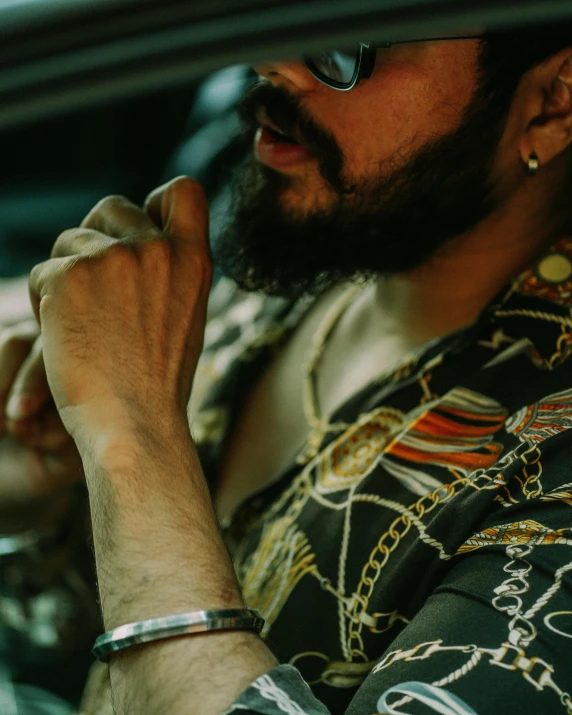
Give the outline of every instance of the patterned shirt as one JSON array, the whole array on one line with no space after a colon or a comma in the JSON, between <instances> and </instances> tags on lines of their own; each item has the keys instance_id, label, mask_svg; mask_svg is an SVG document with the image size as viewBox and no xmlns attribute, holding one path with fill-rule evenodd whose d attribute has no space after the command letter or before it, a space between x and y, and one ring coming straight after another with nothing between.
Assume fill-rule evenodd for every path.
<instances>
[{"instance_id":1,"label":"patterned shirt","mask_svg":"<svg viewBox=\"0 0 572 715\"><path fill-rule=\"evenodd\" d=\"M572 713L572 343L572 238L564 238L490 303L474 326L426 345L348 400L332 418L333 426L317 449L306 451L276 480L241 505L226 533L247 604L267 620L262 634L282 664L256 681L237 700L227 714L368 715L375 713L419 715L456 715ZM235 294L233 304L210 321L201 369L216 385L192 426L207 478L214 479L217 460L252 383L300 321L309 305Z\"/></svg>"}]
</instances>

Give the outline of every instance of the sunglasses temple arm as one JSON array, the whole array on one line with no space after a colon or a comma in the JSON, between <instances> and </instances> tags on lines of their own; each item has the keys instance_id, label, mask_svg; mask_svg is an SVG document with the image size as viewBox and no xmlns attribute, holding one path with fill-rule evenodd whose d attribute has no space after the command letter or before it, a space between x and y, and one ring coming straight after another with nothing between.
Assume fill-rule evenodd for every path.
<instances>
[{"instance_id":1,"label":"sunglasses temple arm","mask_svg":"<svg viewBox=\"0 0 572 715\"><path fill-rule=\"evenodd\" d=\"M404 40L398 40L390 42L385 42L378 44L373 44L370 46L382 49L388 49L395 45L430 42L477 39L482 40L483 36L481 35L472 35L470 36L440 37Z\"/></svg>"}]
</instances>

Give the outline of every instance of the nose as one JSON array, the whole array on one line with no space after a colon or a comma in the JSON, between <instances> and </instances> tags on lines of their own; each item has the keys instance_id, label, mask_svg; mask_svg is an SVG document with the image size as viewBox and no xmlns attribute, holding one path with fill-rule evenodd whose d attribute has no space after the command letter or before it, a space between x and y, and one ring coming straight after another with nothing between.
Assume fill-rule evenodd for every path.
<instances>
[{"instance_id":1,"label":"nose","mask_svg":"<svg viewBox=\"0 0 572 715\"><path fill-rule=\"evenodd\" d=\"M300 92L308 92L317 88L320 84L311 74L303 60L297 60L293 61L269 61L253 66L256 72L276 85L283 85L287 89L294 89Z\"/></svg>"}]
</instances>

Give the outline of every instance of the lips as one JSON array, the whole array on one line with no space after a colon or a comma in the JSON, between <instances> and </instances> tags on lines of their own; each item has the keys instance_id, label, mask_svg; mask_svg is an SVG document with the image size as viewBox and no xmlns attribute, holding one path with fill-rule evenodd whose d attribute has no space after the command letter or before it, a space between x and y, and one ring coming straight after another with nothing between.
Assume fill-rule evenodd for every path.
<instances>
[{"instance_id":1,"label":"lips","mask_svg":"<svg viewBox=\"0 0 572 715\"><path fill-rule=\"evenodd\" d=\"M284 141L287 143L291 143L302 144L302 142L298 136L294 133L290 133L286 132L274 122L270 120L264 108L257 111L256 118L259 124L263 127L267 127L277 135L277 140Z\"/></svg>"},{"instance_id":2,"label":"lips","mask_svg":"<svg viewBox=\"0 0 572 715\"><path fill-rule=\"evenodd\" d=\"M285 133L275 124L268 119L265 112L261 110L256 117L261 125L255 136L255 156L262 163L269 167L279 171L284 171L292 169L301 164L306 163L314 158L313 153L295 138Z\"/></svg>"}]
</instances>

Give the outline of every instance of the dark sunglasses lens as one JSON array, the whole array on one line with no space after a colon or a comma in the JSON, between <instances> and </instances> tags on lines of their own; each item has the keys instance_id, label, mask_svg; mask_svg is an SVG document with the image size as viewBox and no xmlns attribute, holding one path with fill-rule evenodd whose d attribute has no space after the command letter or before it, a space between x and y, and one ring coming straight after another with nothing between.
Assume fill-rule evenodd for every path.
<instances>
[{"instance_id":1,"label":"dark sunglasses lens","mask_svg":"<svg viewBox=\"0 0 572 715\"><path fill-rule=\"evenodd\" d=\"M341 84L349 84L354 77L358 60L358 49L346 51L336 50L327 52L323 52L318 55L309 56L308 59L316 70L326 78Z\"/></svg>"}]
</instances>

